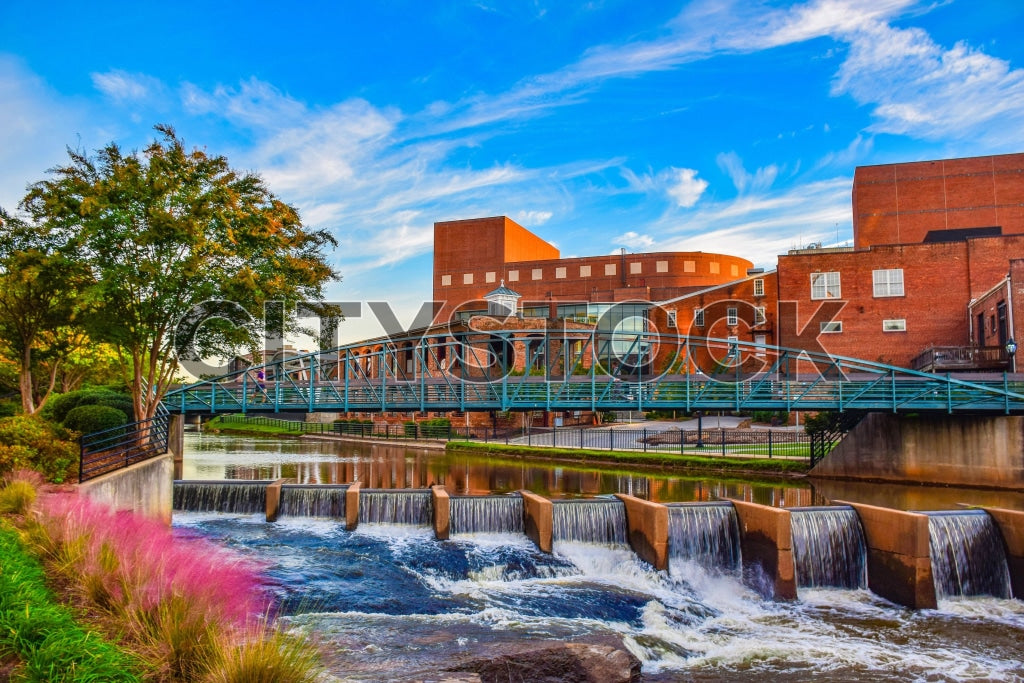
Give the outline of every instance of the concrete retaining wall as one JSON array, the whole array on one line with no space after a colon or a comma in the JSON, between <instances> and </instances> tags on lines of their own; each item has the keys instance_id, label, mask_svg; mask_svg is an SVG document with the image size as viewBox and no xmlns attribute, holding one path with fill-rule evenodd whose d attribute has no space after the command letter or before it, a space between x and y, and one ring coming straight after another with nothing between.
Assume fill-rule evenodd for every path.
<instances>
[{"instance_id":1,"label":"concrete retaining wall","mask_svg":"<svg viewBox=\"0 0 1024 683\"><path fill-rule=\"evenodd\" d=\"M796 599L797 595L790 515L788 510L741 501L731 500L737 512L740 530L744 581L767 597L784 600Z\"/></svg>"},{"instance_id":2,"label":"concrete retaining wall","mask_svg":"<svg viewBox=\"0 0 1024 683\"><path fill-rule=\"evenodd\" d=\"M360 486L359 482L353 482L346 491L345 505L346 525L347 530L352 531L356 529L358 524L359 500L359 494Z\"/></svg>"},{"instance_id":3,"label":"concrete retaining wall","mask_svg":"<svg viewBox=\"0 0 1024 683\"><path fill-rule=\"evenodd\" d=\"M450 497L443 485L432 485L431 491L433 506L433 523L435 534L435 538L439 540L447 540L450 535Z\"/></svg>"},{"instance_id":4,"label":"concrete retaining wall","mask_svg":"<svg viewBox=\"0 0 1024 683\"><path fill-rule=\"evenodd\" d=\"M172 519L174 459L173 455L168 453L101 476L77 486L80 494L93 500L104 503L118 510L129 510L148 517L159 519L169 525Z\"/></svg>"},{"instance_id":5,"label":"concrete retaining wall","mask_svg":"<svg viewBox=\"0 0 1024 683\"><path fill-rule=\"evenodd\" d=\"M552 553L553 502L526 490L519 491L523 498L524 520L524 530L526 534L537 546L542 552Z\"/></svg>"},{"instance_id":6,"label":"concrete retaining wall","mask_svg":"<svg viewBox=\"0 0 1024 683\"><path fill-rule=\"evenodd\" d=\"M668 507L624 494L614 495L625 504L629 543L637 555L658 570L668 570Z\"/></svg>"},{"instance_id":7,"label":"concrete retaining wall","mask_svg":"<svg viewBox=\"0 0 1024 683\"><path fill-rule=\"evenodd\" d=\"M987 508L983 508L995 521L1005 542L1010 573L1012 593L1017 599L1024 599L1024 512L997 508Z\"/></svg>"},{"instance_id":8,"label":"concrete retaining wall","mask_svg":"<svg viewBox=\"0 0 1024 683\"><path fill-rule=\"evenodd\" d=\"M983 417L977 416L926 415L912 416L870 413L848 434L828 456L811 471L812 476L843 478L939 483L952 485L1009 488L1024 488L1024 416Z\"/></svg>"},{"instance_id":9,"label":"concrete retaining wall","mask_svg":"<svg viewBox=\"0 0 1024 683\"><path fill-rule=\"evenodd\" d=\"M836 504L847 505L855 509L858 514L864 531L867 548L867 563L869 588L878 595L899 604L916 609L936 608L937 604L929 548L930 535L927 515L835 500Z\"/></svg>"}]
</instances>

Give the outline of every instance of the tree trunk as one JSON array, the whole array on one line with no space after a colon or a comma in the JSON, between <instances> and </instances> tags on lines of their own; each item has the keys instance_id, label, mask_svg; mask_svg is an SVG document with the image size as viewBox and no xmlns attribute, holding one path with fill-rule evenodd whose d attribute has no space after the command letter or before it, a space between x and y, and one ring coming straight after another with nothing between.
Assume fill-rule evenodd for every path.
<instances>
[{"instance_id":1,"label":"tree trunk","mask_svg":"<svg viewBox=\"0 0 1024 683\"><path fill-rule=\"evenodd\" d=\"M35 413L36 409L34 397L34 386L31 368L31 347L26 344L21 356L21 364L19 370L19 388L21 396L22 408L23 413L27 415L31 415Z\"/></svg>"}]
</instances>

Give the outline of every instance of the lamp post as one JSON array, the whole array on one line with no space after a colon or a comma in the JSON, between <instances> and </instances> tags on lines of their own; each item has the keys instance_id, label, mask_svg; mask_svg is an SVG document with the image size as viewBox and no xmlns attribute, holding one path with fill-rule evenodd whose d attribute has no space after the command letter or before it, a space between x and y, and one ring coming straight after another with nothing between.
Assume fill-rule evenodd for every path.
<instances>
[{"instance_id":1,"label":"lamp post","mask_svg":"<svg viewBox=\"0 0 1024 683\"><path fill-rule=\"evenodd\" d=\"M1010 338L1006 343L1004 347L1007 354L1010 365L1010 371L1016 373L1015 362L1015 354L1017 349L1017 345L1014 339Z\"/></svg>"}]
</instances>

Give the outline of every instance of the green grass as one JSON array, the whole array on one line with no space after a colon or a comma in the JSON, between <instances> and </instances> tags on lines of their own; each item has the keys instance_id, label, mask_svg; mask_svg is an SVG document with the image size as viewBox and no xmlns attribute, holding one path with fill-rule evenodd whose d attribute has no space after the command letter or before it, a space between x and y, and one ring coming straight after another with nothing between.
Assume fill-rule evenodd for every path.
<instances>
[{"instance_id":1,"label":"green grass","mask_svg":"<svg viewBox=\"0 0 1024 683\"><path fill-rule=\"evenodd\" d=\"M0 528L0 658L15 654L23 661L19 673L25 680L86 683L116 683L142 680L135 672L141 668L138 661L98 635L79 626L68 609L58 604L45 582L43 571L38 561L25 552L15 531L3 524Z\"/></svg>"},{"instance_id":2,"label":"green grass","mask_svg":"<svg viewBox=\"0 0 1024 683\"><path fill-rule=\"evenodd\" d=\"M682 471L735 472L752 472L762 474L793 474L804 473L809 470L809 464L804 460L728 457L710 455L695 455L659 452L641 452L594 450L570 448L531 447L497 444L483 444L471 442L450 442L447 446L448 452L502 456L520 456L538 460L549 459L567 460L583 463L608 463L653 466Z\"/></svg>"},{"instance_id":3,"label":"green grass","mask_svg":"<svg viewBox=\"0 0 1024 683\"><path fill-rule=\"evenodd\" d=\"M205 423L204 428L211 431L218 431L226 433L240 433L273 436L296 436L303 433L298 430L293 430L271 425L266 425L243 422L227 422L220 415Z\"/></svg>"}]
</instances>

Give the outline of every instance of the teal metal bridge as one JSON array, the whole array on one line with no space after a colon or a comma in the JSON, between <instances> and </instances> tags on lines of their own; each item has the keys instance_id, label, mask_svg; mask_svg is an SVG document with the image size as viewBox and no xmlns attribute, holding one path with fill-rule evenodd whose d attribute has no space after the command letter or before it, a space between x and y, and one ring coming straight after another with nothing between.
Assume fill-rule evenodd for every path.
<instances>
[{"instance_id":1,"label":"teal metal bridge","mask_svg":"<svg viewBox=\"0 0 1024 683\"><path fill-rule=\"evenodd\" d=\"M931 374L864 360L734 340L631 332L603 332L590 329L529 329L482 331L463 329L363 342L253 366L174 389L165 396L164 405L171 412L193 413L304 412L407 412L567 410L608 411L613 410L746 411L759 410L868 411L979 414L1024 414L1024 381L1009 375Z\"/></svg>"}]
</instances>

